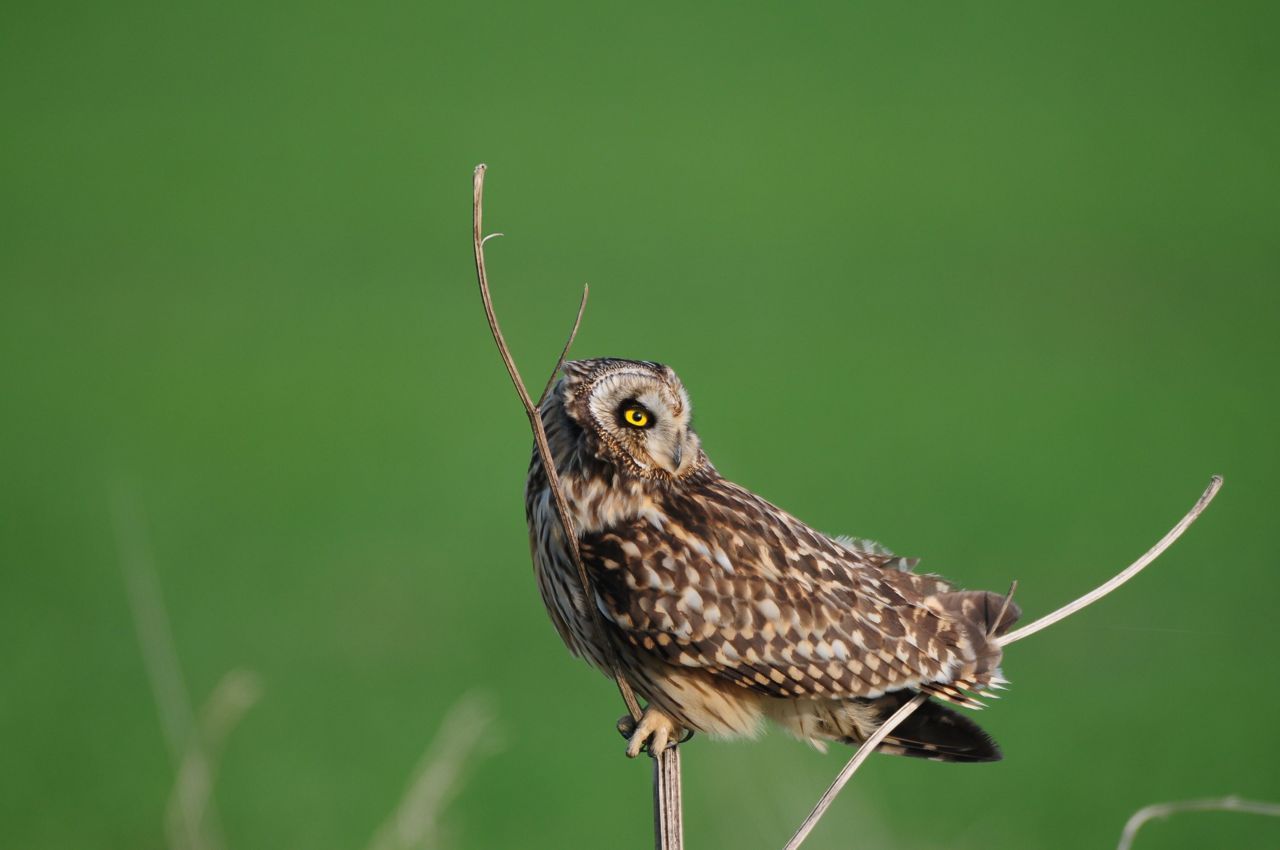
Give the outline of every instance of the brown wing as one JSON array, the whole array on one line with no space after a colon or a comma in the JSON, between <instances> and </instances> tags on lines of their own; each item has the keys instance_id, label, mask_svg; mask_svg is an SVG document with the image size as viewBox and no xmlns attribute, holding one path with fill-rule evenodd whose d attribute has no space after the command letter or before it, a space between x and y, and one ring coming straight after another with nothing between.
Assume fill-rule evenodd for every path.
<instances>
[{"instance_id":1,"label":"brown wing","mask_svg":"<svg viewBox=\"0 0 1280 850\"><path fill-rule=\"evenodd\" d=\"M582 553L596 583L601 610L626 641L677 665L697 668L773 697L874 697L893 690L923 688L963 702L966 698L952 687L971 688L988 682L999 661L999 648L987 635L994 594L957 593L941 578L907 572L893 556L859 551L813 530L743 488L720 479L694 491L666 494L661 510L582 539ZM1002 630L1013 622L1006 616Z\"/></svg>"}]
</instances>

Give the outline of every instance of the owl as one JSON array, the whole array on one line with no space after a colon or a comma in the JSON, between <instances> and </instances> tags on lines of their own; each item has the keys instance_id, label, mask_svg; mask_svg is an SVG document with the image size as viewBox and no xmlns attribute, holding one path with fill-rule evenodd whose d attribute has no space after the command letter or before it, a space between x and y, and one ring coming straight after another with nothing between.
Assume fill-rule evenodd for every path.
<instances>
[{"instance_id":1,"label":"owl","mask_svg":"<svg viewBox=\"0 0 1280 850\"><path fill-rule=\"evenodd\" d=\"M757 736L767 720L823 750L829 741L858 745L901 705L921 692L930 698L883 742L879 751L953 762L998 761L1001 750L973 721L947 706L982 707L976 698L1004 685L998 637L1014 624L1020 612L1003 594L961 590L870 541L823 534L717 472L692 428L690 397L672 368L653 362L595 358L568 363L539 409L595 598L586 599L536 448L529 469L524 498L537 584L550 617L569 650L608 674L611 654L647 707L628 740L627 755L660 752L688 730L725 738ZM588 606L597 607L604 634Z\"/></svg>"}]
</instances>

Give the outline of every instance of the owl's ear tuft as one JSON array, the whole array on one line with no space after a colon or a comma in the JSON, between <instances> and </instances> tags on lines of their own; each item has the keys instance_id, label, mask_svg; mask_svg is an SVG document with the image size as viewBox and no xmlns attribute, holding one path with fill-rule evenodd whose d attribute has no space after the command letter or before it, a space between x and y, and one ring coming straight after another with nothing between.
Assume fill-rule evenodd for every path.
<instances>
[{"instance_id":1,"label":"owl's ear tuft","mask_svg":"<svg viewBox=\"0 0 1280 850\"><path fill-rule=\"evenodd\" d=\"M558 394L566 410L575 421L581 423L583 410L575 409L581 407L578 402L584 397L589 386L598 372L598 360L566 361L562 366L561 372L563 376L553 390L553 394Z\"/></svg>"},{"instance_id":2,"label":"owl's ear tuft","mask_svg":"<svg viewBox=\"0 0 1280 850\"><path fill-rule=\"evenodd\" d=\"M594 369L594 361L588 360L577 360L575 361L566 361L562 367L562 372L564 376L572 381L580 381L588 377Z\"/></svg>"}]
</instances>

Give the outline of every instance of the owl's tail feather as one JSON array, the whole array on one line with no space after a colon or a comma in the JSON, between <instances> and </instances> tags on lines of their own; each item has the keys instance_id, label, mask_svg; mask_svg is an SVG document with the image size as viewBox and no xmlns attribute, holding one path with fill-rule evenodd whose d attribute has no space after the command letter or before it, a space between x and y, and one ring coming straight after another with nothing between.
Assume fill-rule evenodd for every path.
<instances>
[{"instance_id":1,"label":"owl's tail feather","mask_svg":"<svg viewBox=\"0 0 1280 850\"><path fill-rule=\"evenodd\" d=\"M878 752L931 759L936 761L968 763L999 761L1003 755L995 741L972 720L932 700L928 700L902 722L877 750ZM900 690L870 702L878 714L877 725L887 719L915 694ZM846 744L858 745L854 739L845 739Z\"/></svg>"}]
</instances>

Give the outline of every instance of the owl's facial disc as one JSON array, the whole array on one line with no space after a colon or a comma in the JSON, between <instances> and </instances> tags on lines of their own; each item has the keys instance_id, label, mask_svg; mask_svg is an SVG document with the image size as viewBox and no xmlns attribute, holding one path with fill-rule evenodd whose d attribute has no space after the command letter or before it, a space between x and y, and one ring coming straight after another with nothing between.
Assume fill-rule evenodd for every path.
<instances>
[{"instance_id":1,"label":"owl's facial disc","mask_svg":"<svg viewBox=\"0 0 1280 850\"><path fill-rule=\"evenodd\" d=\"M690 405L683 387L648 371L615 371L602 376L591 389L588 406L597 431L605 437L604 444L615 452L621 452L641 474L653 477L676 478L689 471L698 461L698 439L690 428Z\"/></svg>"}]
</instances>

